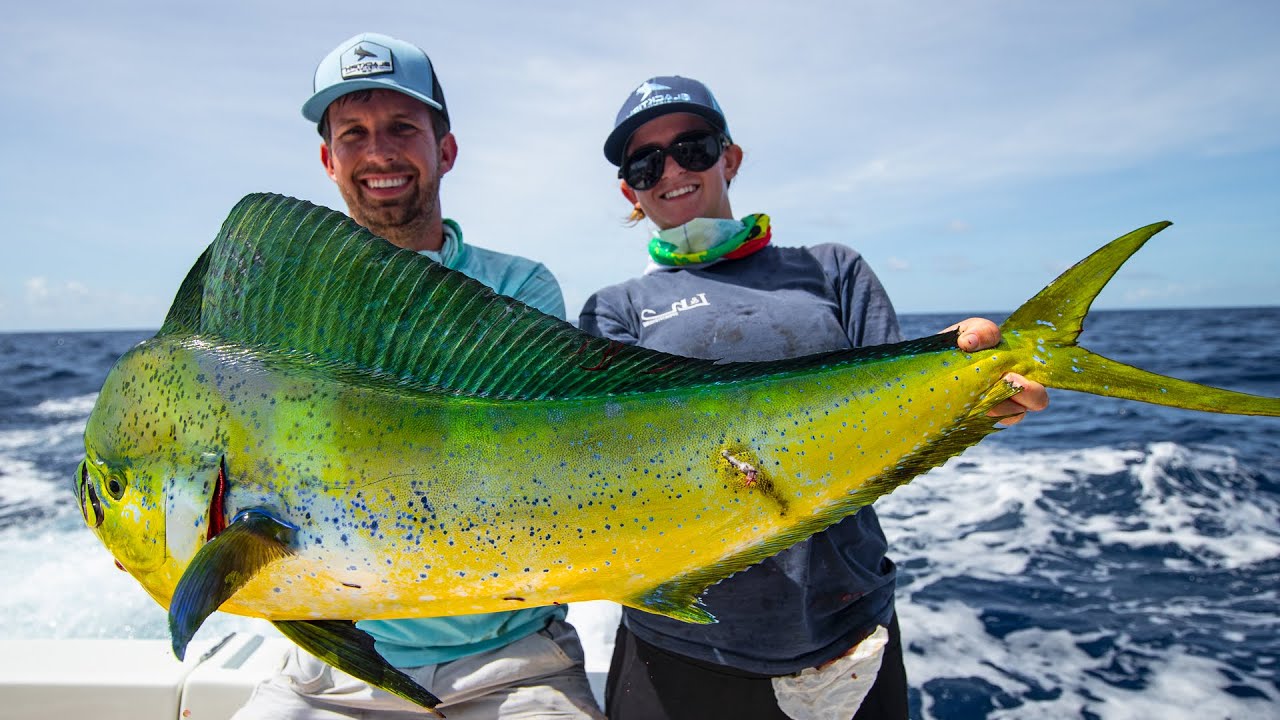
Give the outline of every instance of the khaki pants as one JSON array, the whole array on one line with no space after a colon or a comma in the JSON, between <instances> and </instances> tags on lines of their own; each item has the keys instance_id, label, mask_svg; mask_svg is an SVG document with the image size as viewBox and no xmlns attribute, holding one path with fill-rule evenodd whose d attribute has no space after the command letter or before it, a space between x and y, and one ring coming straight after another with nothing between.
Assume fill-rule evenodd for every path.
<instances>
[{"instance_id":1,"label":"khaki pants","mask_svg":"<svg viewBox=\"0 0 1280 720\"><path fill-rule=\"evenodd\" d=\"M442 664L400 669L442 700L438 709L451 720L559 718L603 720L604 716L595 702L584 670L582 649L575 630L568 624L555 619L544 629L506 646ZM261 683L247 703L232 720L336 720L345 719L416 720L428 716L423 709L338 670L295 648L278 675Z\"/></svg>"}]
</instances>

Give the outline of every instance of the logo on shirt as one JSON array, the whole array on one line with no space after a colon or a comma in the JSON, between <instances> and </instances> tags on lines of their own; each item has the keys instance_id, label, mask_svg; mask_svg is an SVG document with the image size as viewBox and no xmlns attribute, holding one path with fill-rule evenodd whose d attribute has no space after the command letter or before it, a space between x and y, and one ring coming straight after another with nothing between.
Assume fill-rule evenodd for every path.
<instances>
[{"instance_id":1,"label":"logo on shirt","mask_svg":"<svg viewBox=\"0 0 1280 720\"><path fill-rule=\"evenodd\" d=\"M700 293L688 299L682 299L671 303L669 310L660 313L654 310L646 308L641 310L640 315L642 326L646 327L676 316L682 312L686 312L695 308L709 306L710 302L706 297L706 293Z\"/></svg>"}]
</instances>

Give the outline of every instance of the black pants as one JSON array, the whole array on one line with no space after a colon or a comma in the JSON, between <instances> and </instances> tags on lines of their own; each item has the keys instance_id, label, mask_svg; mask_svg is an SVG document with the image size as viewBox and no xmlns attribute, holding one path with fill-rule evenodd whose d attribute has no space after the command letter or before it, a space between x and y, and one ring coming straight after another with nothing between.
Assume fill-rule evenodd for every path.
<instances>
[{"instance_id":1,"label":"black pants","mask_svg":"<svg viewBox=\"0 0 1280 720\"><path fill-rule=\"evenodd\" d=\"M722 718L738 720L789 720L778 706L770 678L704 662L662 650L641 640L620 624L605 690L606 713L611 720L699 720ZM853 720L905 720L908 716L907 684L896 614L888 626L889 637L877 678Z\"/></svg>"}]
</instances>

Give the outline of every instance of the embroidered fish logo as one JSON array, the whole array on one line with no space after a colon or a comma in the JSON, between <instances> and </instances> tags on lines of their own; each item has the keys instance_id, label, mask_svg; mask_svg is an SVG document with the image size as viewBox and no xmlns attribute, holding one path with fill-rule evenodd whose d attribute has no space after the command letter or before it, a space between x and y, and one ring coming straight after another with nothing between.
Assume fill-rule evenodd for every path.
<instances>
[{"instance_id":1,"label":"embroidered fish logo","mask_svg":"<svg viewBox=\"0 0 1280 720\"><path fill-rule=\"evenodd\" d=\"M649 98L649 97L653 92L661 90L670 90L671 88L665 85L652 83L648 81L644 81L635 91L635 94L640 95L641 102Z\"/></svg>"}]
</instances>

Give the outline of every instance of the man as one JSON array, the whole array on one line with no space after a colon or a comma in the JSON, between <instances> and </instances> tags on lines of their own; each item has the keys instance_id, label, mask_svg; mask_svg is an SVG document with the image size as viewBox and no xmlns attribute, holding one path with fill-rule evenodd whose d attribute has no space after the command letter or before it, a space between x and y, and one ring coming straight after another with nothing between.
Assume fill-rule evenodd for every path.
<instances>
[{"instance_id":1,"label":"man","mask_svg":"<svg viewBox=\"0 0 1280 720\"><path fill-rule=\"evenodd\" d=\"M323 139L319 155L329 177L337 184L351 216L364 227L395 244L420 253L546 313L564 319L565 311L559 286L547 267L526 259L464 244L459 224L441 216L438 182L456 161L457 149L442 91L429 57L418 47L384 35L365 33L343 42L320 63L315 74L314 94L302 107L303 116L315 123ZM440 707L450 718L602 718L585 676L582 647L574 629L565 622L566 606L552 606L489 614L439 618L361 621L356 625L374 638L378 652L442 700ZM235 718L397 718L418 715L422 709L337 670L295 648L279 675L262 683Z\"/></svg>"}]
</instances>

